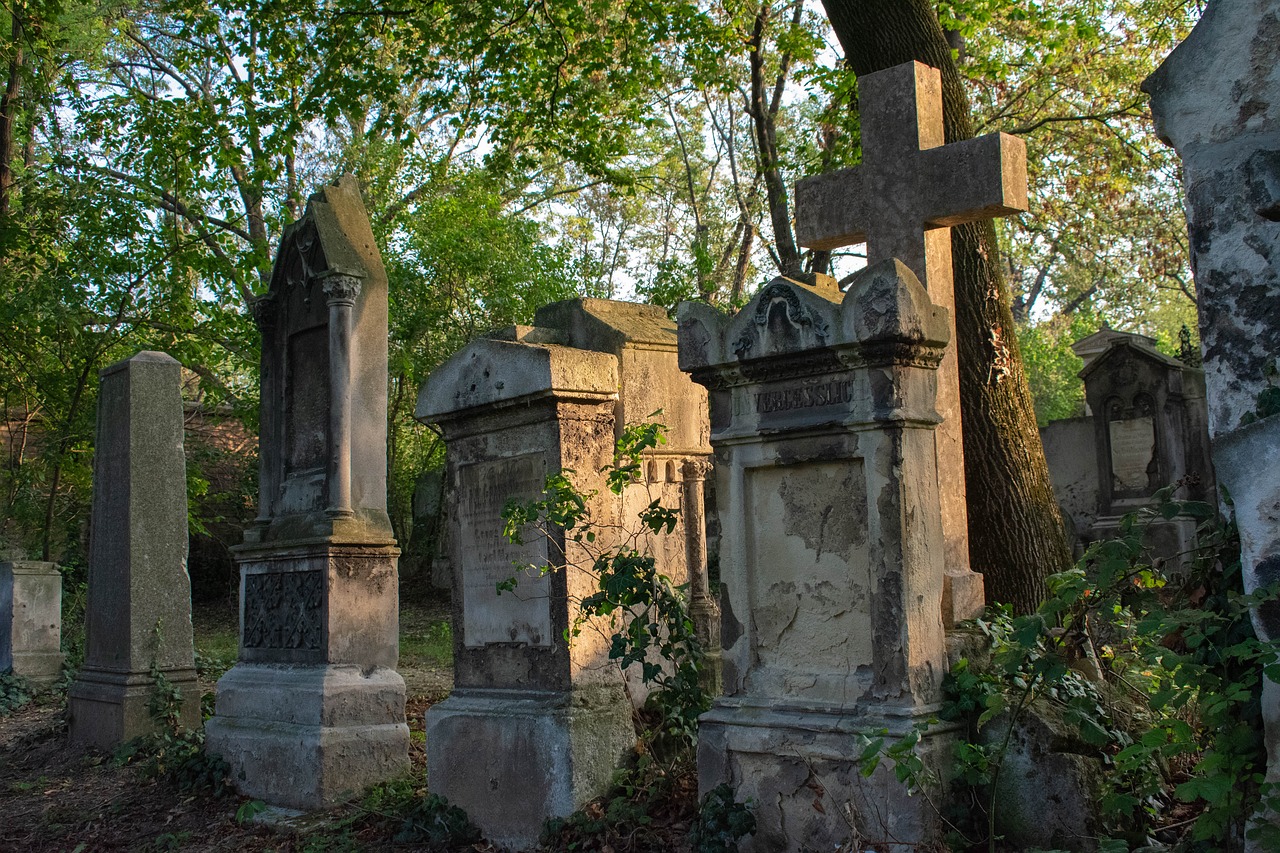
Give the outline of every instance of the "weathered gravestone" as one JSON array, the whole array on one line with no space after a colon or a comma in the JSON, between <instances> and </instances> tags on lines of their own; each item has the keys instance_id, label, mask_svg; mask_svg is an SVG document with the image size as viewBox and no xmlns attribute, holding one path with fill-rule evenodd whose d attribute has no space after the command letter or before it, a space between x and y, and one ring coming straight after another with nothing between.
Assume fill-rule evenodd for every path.
<instances>
[{"instance_id":1,"label":"weathered gravestone","mask_svg":"<svg viewBox=\"0 0 1280 853\"><path fill-rule=\"evenodd\" d=\"M397 551L386 509L387 280L355 179L347 176L310 198L304 217L286 228L275 262L268 294L253 305L262 336L259 515L236 554L241 569L239 662L218 683L216 716L207 723L208 749L228 761L240 792L283 807L314 808L331 804L368 785L399 775L409 768L409 736L404 715L405 685L395 670L398 656Z\"/></svg>"},{"instance_id":2,"label":"weathered gravestone","mask_svg":"<svg viewBox=\"0 0 1280 853\"><path fill-rule=\"evenodd\" d=\"M1167 356L1137 339L1117 339L1082 371L1088 403L1093 416L1101 514L1090 530L1092 540L1115 538L1119 533L1121 516L1151 504L1152 496L1163 487L1176 486L1178 500L1213 500L1213 474L1210 460L1203 372ZM1153 520L1147 525L1146 544L1154 558L1171 562L1174 571L1191 549L1198 520L1189 516Z\"/></svg>"},{"instance_id":3,"label":"weathered gravestone","mask_svg":"<svg viewBox=\"0 0 1280 853\"><path fill-rule=\"evenodd\" d=\"M1002 132L948 145L944 144L940 73L935 69L915 61L859 78L863 162L860 166L807 178L796 183L796 233L799 244L821 250L866 242L869 264L895 258L903 262L924 285L934 303L950 312L954 342L954 294L950 226L1026 211L1027 207L1025 143ZM955 345L948 349L939 371L938 409L944 420L936 435L947 567L944 617L949 624L978 615L984 606L982 577L970 568L958 362Z\"/></svg>"},{"instance_id":4,"label":"weathered gravestone","mask_svg":"<svg viewBox=\"0 0 1280 853\"><path fill-rule=\"evenodd\" d=\"M1176 497L1181 500L1212 501L1215 490L1210 456L1203 371L1160 353L1145 336L1108 330L1084 338L1072 347L1087 360L1079 376L1084 380L1088 417L1052 423L1041 431L1053 483L1065 516L1071 519L1077 539L1083 544L1117 536L1121 516L1150 505L1153 495L1164 487L1177 485ZM1147 546L1155 559L1173 560L1172 569L1190 549L1197 522L1192 517L1182 517L1153 519L1147 525Z\"/></svg>"},{"instance_id":5,"label":"weathered gravestone","mask_svg":"<svg viewBox=\"0 0 1280 853\"><path fill-rule=\"evenodd\" d=\"M1275 385L1280 362L1280 0L1214 0L1190 35L1142 86L1151 95L1157 133L1177 150L1184 166L1185 198L1210 415L1209 424L1216 475L1236 501L1235 510L1243 547L1242 566L1248 591L1280 582L1280 471L1276 455L1280 447L1280 415L1272 414L1252 424L1243 423L1255 414L1263 394ZM1269 753L1267 783L1280 783L1280 685L1266 681L1263 703ZM1280 641L1280 607L1268 604L1254 613L1255 625L1261 637Z\"/></svg>"},{"instance_id":6,"label":"weathered gravestone","mask_svg":"<svg viewBox=\"0 0 1280 853\"><path fill-rule=\"evenodd\" d=\"M834 850L852 843L930 845L942 835L938 814L922 796L910 797L886 762L867 780L858 772L859 733L888 729L890 738L903 737L937 710L946 662L942 607L944 551L935 444L937 369L949 339L948 312L933 305L912 271L891 259L858 272L846 295L825 275L814 286L778 277L733 318L701 303L684 303L680 315L680 365L709 390L721 541L723 693L700 721L698 748L699 788L703 794L725 782L754 802L759 830L743 851ZM927 765L939 770L949 739L944 726L927 734L918 748Z\"/></svg>"},{"instance_id":7,"label":"weathered gravestone","mask_svg":"<svg viewBox=\"0 0 1280 853\"><path fill-rule=\"evenodd\" d=\"M180 364L164 353L145 351L102 370L98 405L90 543L85 662L67 696L71 740L106 750L161 726L149 709L156 687L155 670L181 691L179 718L184 727L199 728L200 694L195 672L189 579L187 571L188 528Z\"/></svg>"},{"instance_id":8,"label":"weathered gravestone","mask_svg":"<svg viewBox=\"0 0 1280 853\"><path fill-rule=\"evenodd\" d=\"M56 563L38 561L14 560L0 563L0 672L11 672L41 686L53 683L61 674L63 659L61 651L61 607L62 575Z\"/></svg>"},{"instance_id":9,"label":"weathered gravestone","mask_svg":"<svg viewBox=\"0 0 1280 853\"><path fill-rule=\"evenodd\" d=\"M591 553L609 545L609 526L636 526L636 512L655 498L677 508L685 491L681 473L707 456L705 394L677 370L674 328L659 308L598 300L573 300L540 310L534 327L515 327L496 337L473 342L436 370L422 387L416 417L440 425L448 444L447 468L454 590L454 691L426 714L429 788L465 809L490 841L520 849L535 845L546 818L567 815L608 788L612 774L635 743L626 684L608 653L607 625L591 623L569 644L564 637L578 615L576 602L596 591ZM562 471L585 493L602 537L589 547L558 530L526 531L523 543L513 545L503 537L502 509L509 498L530 499L540 495L547 475ZM645 457L646 484L634 486L619 500L609 492L601 469L612 461L615 438L625 423L645 420L658 408L670 429L668 445ZM659 570L683 584L702 567L689 565L683 532L650 540ZM517 563L548 567L547 573L517 573ZM496 586L516 575L516 590L499 593Z\"/></svg>"}]
</instances>

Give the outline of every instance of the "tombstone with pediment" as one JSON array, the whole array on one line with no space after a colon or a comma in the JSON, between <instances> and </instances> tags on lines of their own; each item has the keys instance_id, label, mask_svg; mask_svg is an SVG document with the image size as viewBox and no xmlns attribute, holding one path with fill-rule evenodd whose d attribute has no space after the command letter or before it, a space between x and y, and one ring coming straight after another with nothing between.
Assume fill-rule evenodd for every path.
<instances>
[{"instance_id":1,"label":"tombstone with pediment","mask_svg":"<svg viewBox=\"0 0 1280 853\"><path fill-rule=\"evenodd\" d=\"M1099 516L1090 533L1092 539L1104 539L1117 534L1120 517L1150 504L1154 493L1167 486L1178 485L1176 497L1185 500L1213 501L1215 489L1209 447L1204 373L1158 351L1144 336L1108 331L1108 348L1093 357L1080 374L1085 384L1086 399L1092 415L1098 471ZM1196 525L1195 519L1183 517L1153 523L1147 533L1153 556L1169 559L1188 551Z\"/></svg>"},{"instance_id":2,"label":"tombstone with pediment","mask_svg":"<svg viewBox=\"0 0 1280 853\"><path fill-rule=\"evenodd\" d=\"M238 790L274 805L309 809L333 804L368 785L400 775L409 767L404 681L395 671L398 655L398 553L386 508L386 437L388 310L387 279L355 178L347 176L311 197L302 218L286 228L275 262L269 292L253 306L262 337L259 513L235 554L241 570L241 637L238 663L219 682L215 717L207 723L209 750L228 760Z\"/></svg>"},{"instance_id":3,"label":"tombstone with pediment","mask_svg":"<svg viewBox=\"0 0 1280 853\"><path fill-rule=\"evenodd\" d=\"M731 317L703 303L684 303L680 310L680 365L709 390L718 510L721 529L722 693L700 720L698 747L699 788L703 795L724 782L734 786L736 799L754 801L759 832L742 843L743 851L834 850L857 842L929 846L941 839L941 821L924 796L910 796L886 763L864 780L858 767L859 733L887 730L890 739L906 736L937 711L947 660L942 616L944 535L935 448L937 369L949 339L949 313L933 304L915 275L898 260L886 260L862 270L843 294L829 276L817 276L813 284L780 277L767 284L743 310ZM945 725L926 734L918 749L927 765L941 769L950 742Z\"/></svg>"}]
</instances>

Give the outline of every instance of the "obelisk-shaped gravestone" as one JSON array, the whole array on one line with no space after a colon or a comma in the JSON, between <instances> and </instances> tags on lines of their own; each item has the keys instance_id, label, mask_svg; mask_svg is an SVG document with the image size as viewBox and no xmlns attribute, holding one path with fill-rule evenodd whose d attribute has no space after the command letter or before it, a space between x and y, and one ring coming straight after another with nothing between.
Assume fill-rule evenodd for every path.
<instances>
[{"instance_id":1,"label":"obelisk-shaped gravestone","mask_svg":"<svg viewBox=\"0 0 1280 853\"><path fill-rule=\"evenodd\" d=\"M387 279L355 178L345 177L310 198L304 217L284 230L268 293L253 306L262 335L259 515L236 554L241 570L241 636L239 662L219 682L215 717L207 723L208 749L228 761L238 790L274 805L308 809L329 805L366 786L399 775L409 767L404 681L395 671L398 654L397 550L386 509L386 415L388 319Z\"/></svg>"},{"instance_id":2,"label":"obelisk-shaped gravestone","mask_svg":"<svg viewBox=\"0 0 1280 853\"><path fill-rule=\"evenodd\" d=\"M1016 213L1027 210L1025 144L1018 138L1000 132L952 144L944 144L941 86L939 70L914 61L859 78L863 159L859 166L803 179L796 184L796 235L801 245L822 250L866 242L868 264L897 258L918 277L935 305L946 309L951 317L952 339L938 372L937 409L943 420L935 435L946 554L943 611L948 624L978 615L984 605L983 580L970 568L962 422L961 418L950 226Z\"/></svg>"},{"instance_id":3,"label":"obelisk-shaped gravestone","mask_svg":"<svg viewBox=\"0 0 1280 853\"><path fill-rule=\"evenodd\" d=\"M187 573L188 529L180 364L162 352L142 352L101 371L96 444L90 550L85 663L69 693L69 723L71 740L105 749L156 729L161 724L149 708L156 684L151 672L156 669L181 692L180 721L189 728L200 724L200 698L194 665L189 578Z\"/></svg>"}]
</instances>

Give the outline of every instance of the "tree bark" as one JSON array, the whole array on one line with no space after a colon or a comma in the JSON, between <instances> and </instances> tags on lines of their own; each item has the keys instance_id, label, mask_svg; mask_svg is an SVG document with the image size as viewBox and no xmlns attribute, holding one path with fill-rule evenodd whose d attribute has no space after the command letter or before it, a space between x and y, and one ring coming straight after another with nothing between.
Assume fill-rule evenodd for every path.
<instances>
[{"instance_id":1,"label":"tree bark","mask_svg":"<svg viewBox=\"0 0 1280 853\"><path fill-rule=\"evenodd\" d=\"M14 156L15 131L25 58L23 39L23 22L24 6L16 4L11 8L12 48L13 52L8 65L8 72L4 91L0 98L0 223L7 219L13 182L12 163Z\"/></svg>"},{"instance_id":2,"label":"tree bark","mask_svg":"<svg viewBox=\"0 0 1280 853\"><path fill-rule=\"evenodd\" d=\"M985 575L987 601L1011 604L1018 613L1034 610L1046 595L1046 576L1070 567L1071 558L1066 532L1051 484L1016 337L1009 290L1000 269L994 223L987 221L952 228L957 333L969 527L971 567ZM849 68L861 76L917 59L941 71L946 143L972 138L974 129L967 96L944 32L929 0L823 0L827 15L844 50Z\"/></svg>"}]
</instances>

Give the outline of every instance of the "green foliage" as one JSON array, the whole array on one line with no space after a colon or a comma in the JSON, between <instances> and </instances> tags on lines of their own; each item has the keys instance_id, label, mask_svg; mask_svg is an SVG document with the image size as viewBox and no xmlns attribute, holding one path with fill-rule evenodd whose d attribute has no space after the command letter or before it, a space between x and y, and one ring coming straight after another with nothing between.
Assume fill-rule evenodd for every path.
<instances>
[{"instance_id":1,"label":"green foliage","mask_svg":"<svg viewBox=\"0 0 1280 853\"><path fill-rule=\"evenodd\" d=\"M395 837L396 843L413 844L429 843L440 845L470 844L480 840L480 832L471 822L465 811L448 803L447 799L434 793L415 797L411 806L401 812L404 816L402 825Z\"/></svg>"},{"instance_id":2,"label":"green foliage","mask_svg":"<svg viewBox=\"0 0 1280 853\"><path fill-rule=\"evenodd\" d=\"M5 672L0 674L0 717L7 716L27 705L33 697L34 691L29 682L24 677Z\"/></svg>"},{"instance_id":3,"label":"green foliage","mask_svg":"<svg viewBox=\"0 0 1280 853\"><path fill-rule=\"evenodd\" d=\"M722 782L702 799L697 820L691 829L689 839L695 853L736 853L739 839L756 834L756 820L749 803L736 802L732 787Z\"/></svg>"},{"instance_id":4,"label":"green foliage","mask_svg":"<svg viewBox=\"0 0 1280 853\"><path fill-rule=\"evenodd\" d=\"M1123 518L1117 539L1092 544L1077 568L1050 578L1051 595L1036 613L1015 618L999 609L974 623L991 642L990 663L961 662L947 678L949 701L943 716L969 720L976 731L999 716L1009 727L998 749L967 742L957 753L959 776L967 783L994 793L1010 735L1020 715L1034 703L1046 703L1077 729L1081 740L1097 749L1109 771L1101 811L1116 834L1135 839L1157 824L1176 798L1199 809L1190 833L1196 843L1222 845L1239 836L1262 796L1261 784L1266 758L1259 701L1263 675L1280 675L1276 646L1255 637L1249 611L1275 599L1277 589L1245 594L1241 588L1238 538L1232 524L1222 524L1209 504L1172 501L1172 489L1160 491L1151 507ZM1200 519L1196 543L1181 571L1152 563L1144 545L1148 524L1181 515Z\"/></svg>"},{"instance_id":5,"label":"green foliage","mask_svg":"<svg viewBox=\"0 0 1280 853\"><path fill-rule=\"evenodd\" d=\"M230 781L230 766L222 759L206 751L204 729L182 731L164 729L127 741L115 750L112 758L118 766L135 765L144 777L159 780L175 786L182 792L204 794L220 797L232 795L234 791Z\"/></svg>"},{"instance_id":6,"label":"green foliage","mask_svg":"<svg viewBox=\"0 0 1280 853\"><path fill-rule=\"evenodd\" d=\"M638 664L643 682L657 688L653 698L664 710L663 729L691 743L696 737L698 716L710 707L710 698L698 679L704 658L682 590L658 570L653 556L642 551L641 534L673 533L679 513L655 499L638 515L642 531L628 533L622 541L602 537L587 505L597 492L582 493L569 478L570 470L547 475L542 497L529 501L509 500L502 511L505 537L518 544L531 528L549 539L552 530L562 530L569 541L581 547L591 560L589 571L597 580L597 591L580 600L566 639L579 636L583 629L603 621L611 627L609 657L625 669ZM641 486L643 453L665 442L665 426L655 422L627 425L616 443L613 462L602 470L609 492L620 497L628 488ZM518 575L497 584L499 593L516 589ZM521 573L534 575L547 571L546 567L524 566Z\"/></svg>"},{"instance_id":7,"label":"green foliage","mask_svg":"<svg viewBox=\"0 0 1280 853\"><path fill-rule=\"evenodd\" d=\"M664 759L652 750L654 733L650 731L643 736L633 763L616 771L608 794L590 803L567 817L548 819L540 843L544 849L562 851L587 851L626 850L632 853L664 853L672 848L670 826L681 824L693 818L693 790L696 786L696 770L691 752L685 750Z\"/></svg>"},{"instance_id":8,"label":"green foliage","mask_svg":"<svg viewBox=\"0 0 1280 853\"><path fill-rule=\"evenodd\" d=\"M1018 329L1018 342L1032 395L1038 424L1043 426L1051 421L1080 416L1084 414L1084 386L1078 375L1084 364L1071 349L1071 344L1103 328L1102 318L1097 315L1078 313L1065 318L1061 317L1041 323L1020 325Z\"/></svg>"}]
</instances>

